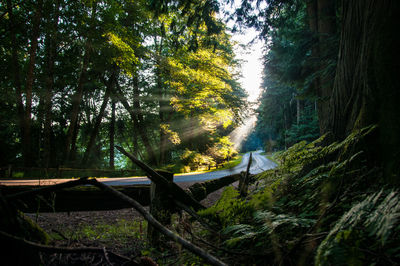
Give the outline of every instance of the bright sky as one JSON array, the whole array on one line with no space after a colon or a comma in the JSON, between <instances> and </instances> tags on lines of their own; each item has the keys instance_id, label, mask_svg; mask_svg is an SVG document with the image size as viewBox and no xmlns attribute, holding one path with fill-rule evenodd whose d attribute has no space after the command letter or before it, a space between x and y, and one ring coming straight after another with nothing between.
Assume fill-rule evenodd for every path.
<instances>
[{"instance_id":1,"label":"bright sky","mask_svg":"<svg viewBox=\"0 0 400 266\"><path fill-rule=\"evenodd\" d=\"M249 43L257 36L257 32L252 29L248 29L245 33L241 34L235 33L233 36L233 40L246 46L243 48L237 45L235 51L238 59L245 61L242 64L241 69L242 77L240 81L243 87L249 94L248 100L253 102L257 100L261 90L260 90L262 79L262 69L263 71L262 59L263 43L258 39L250 45Z\"/></svg>"},{"instance_id":2,"label":"bright sky","mask_svg":"<svg viewBox=\"0 0 400 266\"><path fill-rule=\"evenodd\" d=\"M256 38L258 33L253 29L246 29L241 33L237 32L232 34L233 40L238 43L235 48L235 52L238 59L243 60L241 67L242 78L240 80L243 88L247 91L249 96L248 100L252 102L256 101L260 93L261 89L260 90L262 79L262 72L263 68L262 61L263 42ZM221 4L223 10L233 14L235 8L241 5L241 0L234 0L233 5L227 4ZM235 21L229 21L227 26L231 29L234 25ZM223 20L223 14L219 14ZM253 40L257 40L253 42ZM250 41L252 44L250 45Z\"/></svg>"}]
</instances>

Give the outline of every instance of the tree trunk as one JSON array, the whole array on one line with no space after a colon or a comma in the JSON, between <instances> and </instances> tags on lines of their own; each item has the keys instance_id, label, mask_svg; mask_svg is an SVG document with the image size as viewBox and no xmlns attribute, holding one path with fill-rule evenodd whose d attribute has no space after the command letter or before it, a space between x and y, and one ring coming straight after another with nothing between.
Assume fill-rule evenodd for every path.
<instances>
[{"instance_id":1,"label":"tree trunk","mask_svg":"<svg viewBox=\"0 0 400 266\"><path fill-rule=\"evenodd\" d=\"M133 120L134 126L139 134L147 151L150 163L154 163L155 161L155 154L146 133L145 128L139 117L140 105L138 99L138 88L135 89L135 84L134 87L134 106L135 107L131 108L128 102L120 90L120 89L117 90L115 95L130 115L132 120ZM140 116L143 120L143 115L140 115ZM118 88L118 83L117 86Z\"/></svg>"},{"instance_id":2,"label":"tree trunk","mask_svg":"<svg viewBox=\"0 0 400 266\"><path fill-rule=\"evenodd\" d=\"M115 158L114 148L115 144L115 113L116 103L114 98L112 98L111 107L111 118L109 132L109 141L110 147L109 145L110 152L109 157L110 155L109 162L109 168L111 169L115 169L115 164L114 166Z\"/></svg>"},{"instance_id":3,"label":"tree trunk","mask_svg":"<svg viewBox=\"0 0 400 266\"><path fill-rule=\"evenodd\" d=\"M162 125L166 123L166 112L168 107L165 103L165 99L164 90L162 84L161 76L161 72L158 68L157 73L157 84L159 92L159 113L160 125ZM166 160L167 144L167 136L164 128L160 126L159 130L160 138L160 145L159 143L160 148L160 152L159 161L160 165L164 164Z\"/></svg>"},{"instance_id":4,"label":"tree trunk","mask_svg":"<svg viewBox=\"0 0 400 266\"><path fill-rule=\"evenodd\" d=\"M144 119L141 108L139 98L140 97L139 90L139 80L137 74L136 74L133 79L133 88L134 98L133 107L137 115L137 123L138 127L137 128L138 132L140 135L144 145L148 154L148 159L151 165L152 164L157 164L157 158L155 153L152 147L145 130L146 126L144 124Z\"/></svg>"},{"instance_id":5,"label":"tree trunk","mask_svg":"<svg viewBox=\"0 0 400 266\"><path fill-rule=\"evenodd\" d=\"M89 39L86 41L83 62L81 72L79 76L77 88L75 93L72 97L72 108L70 121L70 125L68 129L65 146L64 162L70 160L71 155L70 155L72 148L72 144L77 141L74 137L79 114L80 106L82 101L83 95L83 86L86 80L86 73L87 73L90 56L91 48L90 40ZM94 2L92 8L92 15L91 19L94 20L96 13L96 2Z\"/></svg>"},{"instance_id":6,"label":"tree trunk","mask_svg":"<svg viewBox=\"0 0 400 266\"><path fill-rule=\"evenodd\" d=\"M54 69L56 53L57 35L58 24L59 14L59 8L60 2L57 0L54 9L54 16L52 21L51 32L50 34L47 34L45 44L46 63L47 67L47 74L45 79L45 83L46 87L44 98L44 147L43 157L44 161L44 167L49 167L51 154L51 124L52 118L51 114L52 104L52 100L54 88Z\"/></svg>"},{"instance_id":7,"label":"tree trunk","mask_svg":"<svg viewBox=\"0 0 400 266\"><path fill-rule=\"evenodd\" d=\"M359 0L343 1L342 13L342 29L340 38L339 55L331 103L332 109L330 127L336 139L342 139L353 130L372 124L379 124L379 138L375 139L378 143L366 144L366 148L374 149L374 157L380 159L384 166L386 179L391 182L400 182L394 178L400 171L400 105L398 101L400 97L400 91L398 87L398 75L400 71L400 61L398 51L400 44L398 31L400 6L400 2L396 0L388 1Z\"/></svg>"},{"instance_id":8,"label":"tree trunk","mask_svg":"<svg viewBox=\"0 0 400 266\"><path fill-rule=\"evenodd\" d=\"M22 155L25 166L29 166L33 163L31 141L31 120L32 98L32 90L34 78L34 73L36 53L38 44L38 40L41 16L41 12L43 1L41 0L38 2L37 9L33 18L33 25L31 41L31 45L29 51L29 58L25 89L26 106L24 107L23 102L20 71L20 65L18 61L18 44L17 44L15 28L16 22L14 17L13 8L11 0L7 0L7 11L9 16L10 26L10 32L12 52L12 64L11 68L13 73L16 92L16 102L19 119L22 144Z\"/></svg>"},{"instance_id":9,"label":"tree trunk","mask_svg":"<svg viewBox=\"0 0 400 266\"><path fill-rule=\"evenodd\" d=\"M321 134L325 134L329 129L329 114L330 116L329 101L331 96L333 76L331 76L325 71L329 62L329 56L332 51L332 38L336 31L336 26L335 1L329 0L310 0L306 2L306 7L310 31L317 37L311 52L312 54L312 63L315 72L320 72L315 78L313 82L314 89L318 99L317 104L320 132Z\"/></svg>"},{"instance_id":10,"label":"tree trunk","mask_svg":"<svg viewBox=\"0 0 400 266\"><path fill-rule=\"evenodd\" d=\"M25 87L26 97L25 111L24 124L24 135L23 139L24 141L23 145L24 163L25 166L31 166L33 162L32 146L31 135L31 124L32 102L32 93L34 78L35 62L37 51L39 32L43 1L39 0L37 5L37 9L35 14L33 18L33 25L31 41L31 45L29 51L29 61L27 71L26 83Z\"/></svg>"},{"instance_id":11,"label":"tree trunk","mask_svg":"<svg viewBox=\"0 0 400 266\"><path fill-rule=\"evenodd\" d=\"M77 152L77 148L76 144L79 130L80 124L81 118L82 120L82 115L78 115L78 117L76 121L76 123L74 127L74 131L72 135L72 137L71 146L69 154L69 160L75 164L76 162L75 163Z\"/></svg>"},{"instance_id":12,"label":"tree trunk","mask_svg":"<svg viewBox=\"0 0 400 266\"><path fill-rule=\"evenodd\" d=\"M73 141L74 134L76 127L79 114L80 106L82 101L83 95L83 85L86 79L86 75L89 59L89 44L86 45L85 53L83 61L83 64L79 78L77 88L75 93L72 97L72 108L70 120L70 125L68 129L65 148L64 161L70 160L71 145Z\"/></svg>"},{"instance_id":13,"label":"tree trunk","mask_svg":"<svg viewBox=\"0 0 400 266\"><path fill-rule=\"evenodd\" d=\"M24 137L25 136L24 129L24 109L22 95L21 79L20 70L20 66L18 58L18 46L16 36L15 28L16 22L14 17L13 8L11 0L7 0L7 10L9 18L9 28L11 40L12 54L12 63L10 64L10 68L13 74L14 82L16 97L16 103L19 120L20 134L23 146L25 142ZM25 158L25 154L23 154L23 158ZM25 152L24 148L22 152Z\"/></svg>"},{"instance_id":14,"label":"tree trunk","mask_svg":"<svg viewBox=\"0 0 400 266\"><path fill-rule=\"evenodd\" d=\"M333 82L334 76L330 75L326 70L328 66L331 52L331 50L335 50L332 44L332 39L336 31L336 22L335 1L329 0L317 0L318 26L317 25L318 32L318 42L319 64L318 69L322 72L319 76L319 83L317 88L318 106L318 110L320 133L324 134L329 131L329 120L330 112L329 103L332 92Z\"/></svg>"},{"instance_id":15,"label":"tree trunk","mask_svg":"<svg viewBox=\"0 0 400 266\"><path fill-rule=\"evenodd\" d=\"M99 131L102 119L103 119L105 110L108 104L109 99L111 91L112 91L116 81L116 74L114 69L109 79L104 97L99 113L97 117L87 145L81 165L85 165L86 164L89 158L92 149Z\"/></svg>"}]
</instances>

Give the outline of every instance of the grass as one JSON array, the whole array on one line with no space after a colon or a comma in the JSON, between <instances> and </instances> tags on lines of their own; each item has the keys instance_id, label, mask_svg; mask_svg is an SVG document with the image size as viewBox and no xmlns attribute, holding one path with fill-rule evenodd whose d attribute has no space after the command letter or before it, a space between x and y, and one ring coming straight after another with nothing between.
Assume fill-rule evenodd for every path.
<instances>
[{"instance_id":1,"label":"grass","mask_svg":"<svg viewBox=\"0 0 400 266\"><path fill-rule=\"evenodd\" d=\"M107 242L113 241L116 239L123 240L127 240L134 238L139 239L143 239L147 230L147 222L143 221L129 221L122 219L117 221L117 223L111 224L100 223L93 225L85 225L80 228L72 233L72 238L78 240L84 238L91 240L101 240Z\"/></svg>"},{"instance_id":2,"label":"grass","mask_svg":"<svg viewBox=\"0 0 400 266\"><path fill-rule=\"evenodd\" d=\"M280 165L279 161L276 158L276 156L281 152L280 151L276 152L263 152L259 154L266 156L265 157L273 162L278 165Z\"/></svg>"}]
</instances>

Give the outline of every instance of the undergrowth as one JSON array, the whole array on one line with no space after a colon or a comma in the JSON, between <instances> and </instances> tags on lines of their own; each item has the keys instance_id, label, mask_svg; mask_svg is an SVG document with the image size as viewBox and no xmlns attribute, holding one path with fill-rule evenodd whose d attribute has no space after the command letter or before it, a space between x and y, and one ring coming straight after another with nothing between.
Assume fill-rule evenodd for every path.
<instances>
[{"instance_id":1,"label":"undergrowth","mask_svg":"<svg viewBox=\"0 0 400 266\"><path fill-rule=\"evenodd\" d=\"M387 265L400 263L399 233L400 225L400 195L397 190L383 183L382 171L371 154L374 148L369 145L376 136L376 127L373 126L354 132L342 141L323 146L326 135L311 143L300 142L276 156L280 163L278 168L262 173L254 179L247 197L241 198L238 191L233 186L226 188L220 199L214 206L199 213L217 222L222 226L223 246L232 250L247 250L256 255L248 256L234 257L229 264L284 265L290 264L303 265L315 264L320 265Z\"/></svg>"}]
</instances>

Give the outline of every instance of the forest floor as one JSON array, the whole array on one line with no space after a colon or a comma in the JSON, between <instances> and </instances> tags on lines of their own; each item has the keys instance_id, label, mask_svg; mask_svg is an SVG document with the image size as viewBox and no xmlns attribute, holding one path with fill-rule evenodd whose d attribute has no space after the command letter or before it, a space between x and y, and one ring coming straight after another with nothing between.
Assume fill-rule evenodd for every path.
<instances>
[{"instance_id":1,"label":"forest floor","mask_svg":"<svg viewBox=\"0 0 400 266\"><path fill-rule=\"evenodd\" d=\"M46 231L51 236L50 243L52 245L74 247L90 246L93 247L105 247L109 250L129 257L143 255L143 250L148 250L152 248L146 245L145 238L146 226L143 217L135 210L131 208L108 211L94 211L47 213L31 213L27 215ZM52 255L44 258L46 265L65 265L73 263L74 259L72 255ZM200 203L207 207L212 205L219 199L224 188L212 193ZM182 182L177 184L185 190L196 182ZM83 256L78 256L81 263L82 257ZM232 184L237 187L238 182ZM87 258L93 259L92 256Z\"/></svg>"}]
</instances>

